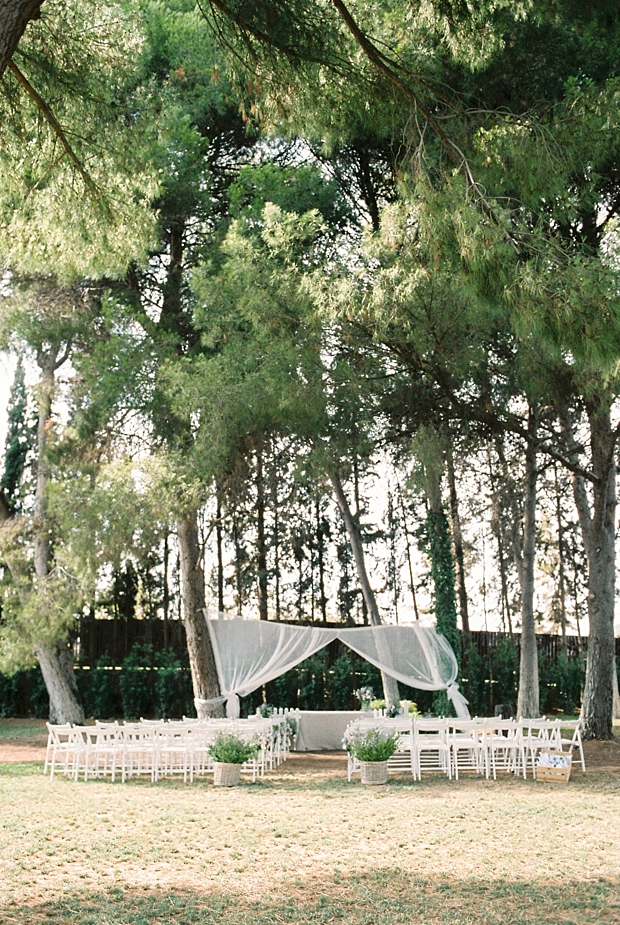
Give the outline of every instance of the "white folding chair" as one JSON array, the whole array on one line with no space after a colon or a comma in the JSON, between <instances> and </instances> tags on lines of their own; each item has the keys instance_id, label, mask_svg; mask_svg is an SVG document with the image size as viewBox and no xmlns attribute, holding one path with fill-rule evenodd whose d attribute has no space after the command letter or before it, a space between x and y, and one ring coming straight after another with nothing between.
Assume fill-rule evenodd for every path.
<instances>
[{"instance_id":1,"label":"white folding chair","mask_svg":"<svg viewBox=\"0 0 620 925\"><path fill-rule=\"evenodd\" d=\"M523 773L523 777L526 778L525 757L525 749L520 724L512 720L502 720L498 718L486 722L483 738L483 744L486 750L486 756L487 778L489 766L494 779L497 779L497 770L512 773Z\"/></svg>"},{"instance_id":2,"label":"white folding chair","mask_svg":"<svg viewBox=\"0 0 620 925\"><path fill-rule=\"evenodd\" d=\"M50 770L50 780L53 780L55 772L58 766L66 774L74 775L76 758L79 747L78 737L71 724L53 724L47 723L48 735L48 740L44 773Z\"/></svg>"},{"instance_id":3,"label":"white folding chair","mask_svg":"<svg viewBox=\"0 0 620 925\"><path fill-rule=\"evenodd\" d=\"M554 721L554 725L550 733L550 740L559 751L564 751L564 746L567 746L567 752L571 755L573 766L579 764L584 774L586 770L581 733L581 727L582 723L581 719L574 721L559 718ZM569 737L563 736L562 732L572 733ZM580 757L577 758L573 753L576 748Z\"/></svg>"},{"instance_id":4,"label":"white folding chair","mask_svg":"<svg viewBox=\"0 0 620 925\"><path fill-rule=\"evenodd\" d=\"M448 739L448 722L444 719L421 719L415 718L412 723L412 745L410 757L411 763L411 769L414 780L421 780L423 771L440 771L446 774L451 780L452 774L452 767L450 755L450 745Z\"/></svg>"},{"instance_id":5,"label":"white folding chair","mask_svg":"<svg viewBox=\"0 0 620 925\"><path fill-rule=\"evenodd\" d=\"M526 770L529 763L531 767L533 779L536 779L536 761L540 751L553 749L554 745L551 741L551 734L553 730L553 723L545 718L538 719L522 718L521 721L523 733L524 757Z\"/></svg>"},{"instance_id":6,"label":"white folding chair","mask_svg":"<svg viewBox=\"0 0 620 925\"><path fill-rule=\"evenodd\" d=\"M473 771L478 774L485 772L487 779L489 775L489 767L487 756L485 739L486 735L486 729L485 720L449 720L450 730L449 738L452 762L455 778L459 779L459 771Z\"/></svg>"}]
</instances>

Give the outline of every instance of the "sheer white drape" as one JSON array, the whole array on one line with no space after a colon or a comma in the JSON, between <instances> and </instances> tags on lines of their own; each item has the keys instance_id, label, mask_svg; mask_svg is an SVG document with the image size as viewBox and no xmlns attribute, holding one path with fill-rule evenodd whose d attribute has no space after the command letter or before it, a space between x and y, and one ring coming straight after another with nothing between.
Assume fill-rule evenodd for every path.
<instances>
[{"instance_id":1,"label":"sheer white drape","mask_svg":"<svg viewBox=\"0 0 620 925\"><path fill-rule=\"evenodd\" d=\"M369 627L350 627L339 629L297 626L267 621L217 618L207 615L207 622L213 647L222 695L209 703L227 701L227 716L239 716L239 699L286 672L337 638L375 666L408 686L429 690L446 689L459 717L470 717L466 701L455 682L458 668L455 656L448 642L431 628L412 625Z\"/></svg>"}]
</instances>

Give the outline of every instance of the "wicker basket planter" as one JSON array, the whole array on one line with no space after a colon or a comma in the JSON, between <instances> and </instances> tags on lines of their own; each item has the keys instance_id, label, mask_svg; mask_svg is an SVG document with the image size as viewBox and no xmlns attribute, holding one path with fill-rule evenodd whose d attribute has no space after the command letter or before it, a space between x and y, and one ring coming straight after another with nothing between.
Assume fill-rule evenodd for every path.
<instances>
[{"instance_id":1,"label":"wicker basket planter","mask_svg":"<svg viewBox=\"0 0 620 925\"><path fill-rule=\"evenodd\" d=\"M214 762L214 786L221 786L230 787L239 785L240 781L241 765L221 762Z\"/></svg>"},{"instance_id":2,"label":"wicker basket planter","mask_svg":"<svg viewBox=\"0 0 620 925\"><path fill-rule=\"evenodd\" d=\"M388 775L388 761L360 761L361 775L361 781L363 784L378 785L387 783Z\"/></svg>"}]
</instances>

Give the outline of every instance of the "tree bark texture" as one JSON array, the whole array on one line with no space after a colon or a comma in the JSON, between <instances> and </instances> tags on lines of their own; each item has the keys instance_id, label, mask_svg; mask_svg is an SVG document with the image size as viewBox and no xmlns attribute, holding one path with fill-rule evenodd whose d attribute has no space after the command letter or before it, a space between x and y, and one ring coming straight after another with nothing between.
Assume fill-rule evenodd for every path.
<instances>
[{"instance_id":1,"label":"tree bark texture","mask_svg":"<svg viewBox=\"0 0 620 925\"><path fill-rule=\"evenodd\" d=\"M222 505L221 500L221 493L218 487L217 492L216 525L217 566L218 607L220 613L224 612L224 576L223 553Z\"/></svg>"},{"instance_id":2,"label":"tree bark texture","mask_svg":"<svg viewBox=\"0 0 620 925\"><path fill-rule=\"evenodd\" d=\"M593 485L591 506L583 478L573 473L573 490L585 547L588 566L588 614L590 627L585 687L582 707L583 733L585 738L612 739L612 726L615 662L614 641L615 555L616 470L615 455L616 436L612 427L609 409L593 402L587 409L590 434L592 471L596 479ZM577 448L567 415L563 415L570 451L577 454Z\"/></svg>"},{"instance_id":3,"label":"tree bark texture","mask_svg":"<svg viewBox=\"0 0 620 925\"><path fill-rule=\"evenodd\" d=\"M37 582L45 581L49 574L52 551L51 529L47 517L47 497L50 475L50 470L47 460L47 446L51 430L52 405L55 386L55 373L64 360L64 356L59 359L60 345L53 345L48 352L39 354L37 360L41 373L37 391L37 472L34 503L33 532L34 569ZM54 644L35 642L35 650L49 698L49 715L51 723L84 723L84 713L79 696L73 666L71 649L64 640Z\"/></svg>"},{"instance_id":4,"label":"tree bark texture","mask_svg":"<svg viewBox=\"0 0 620 925\"><path fill-rule=\"evenodd\" d=\"M188 651L194 694L197 699L208 700L219 696L221 694L214 655L204 612L206 606L202 555L199 540L197 511L191 510L177 520L181 590ZM223 706L196 704L198 718L223 715Z\"/></svg>"},{"instance_id":5,"label":"tree bark texture","mask_svg":"<svg viewBox=\"0 0 620 925\"><path fill-rule=\"evenodd\" d=\"M535 444L532 440L527 443L525 458L525 477L524 481L522 543L521 549L515 549L515 557L521 590L521 650L517 715L530 718L540 717L538 654L535 626L534 601L534 577L536 537L537 465ZM537 413L530 408L529 421L530 434L535 439L537 427Z\"/></svg>"},{"instance_id":6,"label":"tree bark texture","mask_svg":"<svg viewBox=\"0 0 620 925\"><path fill-rule=\"evenodd\" d=\"M319 605L321 613L321 619L325 624L327 621L327 599L325 585L325 539L326 531L319 500L317 499L315 503L316 507L316 534L317 552L319 576Z\"/></svg>"},{"instance_id":7,"label":"tree bark texture","mask_svg":"<svg viewBox=\"0 0 620 925\"><path fill-rule=\"evenodd\" d=\"M262 450L259 446L256 452L256 483L257 499L256 503L257 523L257 555L258 599L259 619L268 620L268 581L267 558L265 523L265 491Z\"/></svg>"},{"instance_id":8,"label":"tree bark texture","mask_svg":"<svg viewBox=\"0 0 620 925\"><path fill-rule=\"evenodd\" d=\"M71 647L67 644L60 643L54 646L40 645L36 647L35 651L49 698L50 703L49 712L49 719L52 724L59 724L72 723L81 725L84 721L84 712L80 702L73 668Z\"/></svg>"},{"instance_id":9,"label":"tree bark texture","mask_svg":"<svg viewBox=\"0 0 620 925\"><path fill-rule=\"evenodd\" d=\"M350 544L363 597L371 624L379 627L382 623L374 592L370 584L366 568L362 537L358 524L352 513L342 485L338 470L331 468L329 475L337 505L341 513ZM385 700L388 706L399 703L400 697L397 680L387 673L381 672Z\"/></svg>"},{"instance_id":10,"label":"tree bark texture","mask_svg":"<svg viewBox=\"0 0 620 925\"><path fill-rule=\"evenodd\" d=\"M514 480L509 470L502 445L498 440L496 449L502 468L503 480L506 487L509 510L511 514L511 542L513 559L517 573L521 595L521 648L517 715L529 718L540 717L538 655L534 614L534 577L536 530L537 468L535 441L538 423L538 413L530 407L528 418L528 428L531 438L526 447L525 460L525 471L521 505L518 500Z\"/></svg>"},{"instance_id":11,"label":"tree bark texture","mask_svg":"<svg viewBox=\"0 0 620 925\"><path fill-rule=\"evenodd\" d=\"M39 17L42 4L45 0L3 0L0 4L0 78L3 75L20 41L29 22Z\"/></svg>"}]
</instances>

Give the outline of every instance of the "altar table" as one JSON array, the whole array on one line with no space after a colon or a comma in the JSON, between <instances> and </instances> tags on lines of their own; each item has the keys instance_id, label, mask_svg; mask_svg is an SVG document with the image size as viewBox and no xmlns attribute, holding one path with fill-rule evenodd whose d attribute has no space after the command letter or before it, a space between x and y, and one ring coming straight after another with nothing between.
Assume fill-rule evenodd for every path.
<instances>
[{"instance_id":1,"label":"altar table","mask_svg":"<svg viewBox=\"0 0 620 925\"><path fill-rule=\"evenodd\" d=\"M296 747L296 751L310 751L339 750L343 748L343 736L350 723L363 717L373 717L372 712L352 711L302 711L298 712L300 716Z\"/></svg>"}]
</instances>

